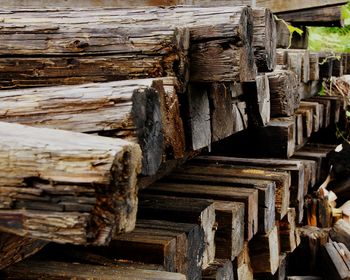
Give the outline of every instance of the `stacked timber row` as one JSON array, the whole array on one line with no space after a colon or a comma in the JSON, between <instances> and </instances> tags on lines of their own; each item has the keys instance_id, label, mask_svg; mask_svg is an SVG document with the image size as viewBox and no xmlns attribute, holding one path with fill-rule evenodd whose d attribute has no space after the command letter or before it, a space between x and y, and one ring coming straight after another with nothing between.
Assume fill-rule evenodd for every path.
<instances>
[{"instance_id":1,"label":"stacked timber row","mask_svg":"<svg viewBox=\"0 0 350 280\"><path fill-rule=\"evenodd\" d=\"M296 249L301 241L298 228L304 218L304 196L325 175L326 155L334 147L307 144L308 138L322 128L339 121L341 105L339 97L314 97L320 78L320 56L304 50L275 49L288 46L286 31L266 8L242 7L185 7L157 8L127 9L65 9L5 10L1 12L0 45L0 130L2 162L0 166L0 256L0 268L4 279L70 279L75 277L112 279L116 273L122 279L277 279L286 274L288 255ZM214 154L204 154L185 162L213 144ZM10 265L32 255L30 259Z\"/></svg>"}]
</instances>

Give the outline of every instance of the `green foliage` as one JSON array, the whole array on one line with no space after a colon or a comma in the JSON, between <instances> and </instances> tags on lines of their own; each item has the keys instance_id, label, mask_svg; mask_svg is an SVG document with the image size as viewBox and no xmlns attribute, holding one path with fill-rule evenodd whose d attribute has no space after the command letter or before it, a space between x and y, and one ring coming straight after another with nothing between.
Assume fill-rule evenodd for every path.
<instances>
[{"instance_id":1,"label":"green foliage","mask_svg":"<svg viewBox=\"0 0 350 280\"><path fill-rule=\"evenodd\" d=\"M313 51L321 51L344 52L350 52L350 26L342 27L308 27L309 33L309 49Z\"/></svg>"},{"instance_id":2,"label":"green foliage","mask_svg":"<svg viewBox=\"0 0 350 280\"><path fill-rule=\"evenodd\" d=\"M349 3L343 6L342 6L341 10L341 14L344 25L350 25L350 1Z\"/></svg>"}]
</instances>

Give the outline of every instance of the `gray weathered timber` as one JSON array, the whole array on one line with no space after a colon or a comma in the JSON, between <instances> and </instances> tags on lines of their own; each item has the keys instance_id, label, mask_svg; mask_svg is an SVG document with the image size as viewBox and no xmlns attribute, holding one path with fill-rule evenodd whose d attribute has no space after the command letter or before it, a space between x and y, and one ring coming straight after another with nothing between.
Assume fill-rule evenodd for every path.
<instances>
[{"instance_id":1,"label":"gray weathered timber","mask_svg":"<svg viewBox=\"0 0 350 280\"><path fill-rule=\"evenodd\" d=\"M155 174L163 159L180 158L184 156L185 147L184 130L182 120L180 116L177 92L178 85L176 79L168 78L132 80L71 86L41 88L17 90L7 90L1 91L0 100L0 121L13 122L39 127L45 127L89 133L93 133L106 136L123 138L140 144L143 154L142 174L147 175Z\"/></svg>"},{"instance_id":2,"label":"gray weathered timber","mask_svg":"<svg viewBox=\"0 0 350 280\"><path fill-rule=\"evenodd\" d=\"M152 280L156 279L163 280L185 280L186 278L184 274L161 271L141 269L137 269L132 267L126 268L118 268L106 267L95 265L59 262L37 261L25 261L10 267L4 271L4 276L8 279L14 279L33 280L42 278L50 280L61 280L80 279L84 280L95 279L101 279L101 275L106 280Z\"/></svg>"},{"instance_id":3,"label":"gray weathered timber","mask_svg":"<svg viewBox=\"0 0 350 280\"><path fill-rule=\"evenodd\" d=\"M28 13L28 18L16 19L4 19L0 33L0 37L3 43L0 49L2 66L1 73L0 88L9 88L44 86L65 84L67 85L91 82L104 82L127 79L144 78L168 76L176 76L184 86L187 82L189 68L187 58L189 43L189 33L187 28L168 28L164 26L115 26L109 23L103 23L108 20L107 16L97 24L88 21L89 15L86 16L82 23L69 23L68 19L60 21L54 18L45 20L40 19L36 14Z\"/></svg>"},{"instance_id":4,"label":"gray weathered timber","mask_svg":"<svg viewBox=\"0 0 350 280\"><path fill-rule=\"evenodd\" d=\"M215 259L213 263L211 263L209 267L202 271L202 279L205 280L235 280L234 275L233 266L231 261L226 259Z\"/></svg>"},{"instance_id":5,"label":"gray weathered timber","mask_svg":"<svg viewBox=\"0 0 350 280\"><path fill-rule=\"evenodd\" d=\"M141 167L141 152L138 145L127 141L60 130L37 128L22 125L0 122L0 137L1 141L0 152L1 163L0 174L1 189L0 204L0 230L31 238L35 238L63 243L104 245L108 243L116 233L132 231L135 225L137 206L137 196L136 177Z\"/></svg>"},{"instance_id":6,"label":"gray weathered timber","mask_svg":"<svg viewBox=\"0 0 350 280\"><path fill-rule=\"evenodd\" d=\"M162 220L174 222L189 223L198 224L200 228L200 234L204 236L203 243L204 250L203 255L193 260L194 262L188 265L190 270L194 276L195 273L197 279L201 271L201 266L206 267L214 259L215 253L215 245L214 241L215 233L215 225L216 221L215 208L212 201L193 199L195 198L184 198L172 196L166 196L143 194L140 197L139 203L138 218L148 220L152 219L155 220Z\"/></svg>"},{"instance_id":7,"label":"gray weathered timber","mask_svg":"<svg viewBox=\"0 0 350 280\"><path fill-rule=\"evenodd\" d=\"M277 37L276 24L273 15L269 9L265 8L254 8L253 11L254 20L253 27L253 40L254 54L258 71L261 72L273 71L276 65L276 55Z\"/></svg>"},{"instance_id":8,"label":"gray weathered timber","mask_svg":"<svg viewBox=\"0 0 350 280\"><path fill-rule=\"evenodd\" d=\"M275 224L275 212L280 213L281 204L280 197L276 198L277 194L276 189L276 183L269 178L245 177L242 174L242 168L238 169L225 165L216 165L205 162L203 162L199 159L193 163L185 166L181 169L175 170L173 174L165 178L168 181L183 183L187 182L190 183L197 183L209 185L221 185L239 189L254 189L258 190L258 231L264 233L270 231ZM275 203L277 199L279 203Z\"/></svg>"},{"instance_id":9,"label":"gray weathered timber","mask_svg":"<svg viewBox=\"0 0 350 280\"><path fill-rule=\"evenodd\" d=\"M292 71L286 70L279 70L267 74L268 80L269 78L270 95L271 113L271 117L289 116L293 115L295 110L298 106L300 101L297 91L297 80L296 76Z\"/></svg>"},{"instance_id":10,"label":"gray weathered timber","mask_svg":"<svg viewBox=\"0 0 350 280\"><path fill-rule=\"evenodd\" d=\"M123 56L127 62L133 61L130 57L140 54L153 57L161 54L162 62L158 68L163 65L167 66L168 71L157 71L153 66L153 76L177 76L180 81L186 83L188 77L187 68L187 51L189 44L188 37L184 38L181 34L186 34L187 26L191 34L191 48L190 52L192 81L243 81L254 80L256 73L252 44L253 20L252 9L244 7L216 8L180 7L175 9L129 9L64 10L39 10L20 13L17 17L12 11L4 12L5 23L10 29L17 26L16 35L9 30L9 34L3 34L9 45L5 47L4 55L9 55L9 47L12 55L24 53L28 56L45 52L45 56L55 55L57 50L59 55L73 55L76 60L82 59L91 52L95 54L112 52L114 57ZM44 35L42 39L34 44L43 44L32 50L17 38L26 37L26 29L35 28L40 30L48 26L54 29L51 35ZM97 40L102 46L95 48L89 38L89 28L93 29L97 25L107 33L115 30L111 39ZM62 41L61 36L65 37L64 30L74 29L70 36L75 35L74 30L82 24L85 26L88 37L77 34L77 35ZM118 67L105 65L101 69L113 71L114 79L118 78ZM54 48L52 53L47 52L47 37ZM134 67L126 67L126 71L134 71ZM23 30L19 30L23 24L27 26ZM144 77L145 75L139 72L138 76ZM162 36L162 32L166 32L166 37ZM99 68L97 67L93 70L98 72ZM70 73L70 81L74 82ZM32 32L32 37L38 32ZM12 45L17 42L17 47ZM136 63L141 61L136 58ZM41 73L37 69L36 74ZM10 64L9 58L5 57Z\"/></svg>"}]
</instances>

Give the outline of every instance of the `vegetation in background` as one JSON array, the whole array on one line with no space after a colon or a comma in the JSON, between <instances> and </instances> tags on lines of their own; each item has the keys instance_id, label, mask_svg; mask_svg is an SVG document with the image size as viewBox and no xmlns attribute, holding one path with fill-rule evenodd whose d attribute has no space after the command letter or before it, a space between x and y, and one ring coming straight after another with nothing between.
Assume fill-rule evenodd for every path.
<instances>
[{"instance_id":1,"label":"vegetation in background","mask_svg":"<svg viewBox=\"0 0 350 280\"><path fill-rule=\"evenodd\" d=\"M342 19L344 23L345 27L308 27L309 35L309 49L313 51L321 51L344 52L350 52L350 2L342 7Z\"/></svg>"}]
</instances>

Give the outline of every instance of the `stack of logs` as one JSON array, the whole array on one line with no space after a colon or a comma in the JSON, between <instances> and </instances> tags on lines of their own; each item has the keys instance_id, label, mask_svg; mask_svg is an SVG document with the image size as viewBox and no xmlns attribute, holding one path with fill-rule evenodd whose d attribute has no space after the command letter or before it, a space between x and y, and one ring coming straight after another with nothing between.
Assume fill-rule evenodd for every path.
<instances>
[{"instance_id":1,"label":"stack of logs","mask_svg":"<svg viewBox=\"0 0 350 280\"><path fill-rule=\"evenodd\" d=\"M326 176L326 156L335 146L306 142L317 132L333 126L343 119L342 98L317 95L323 78L350 72L347 55L339 63L327 54L286 48L289 44L288 28L275 21L271 12L266 8L234 7L203 7L180 6L171 8L97 9L31 9L2 10L0 23L0 167L0 272L4 279L93 279L101 277L105 279L285 279L288 255L298 247L301 241L299 226L304 220L304 196Z\"/></svg>"}]
</instances>

